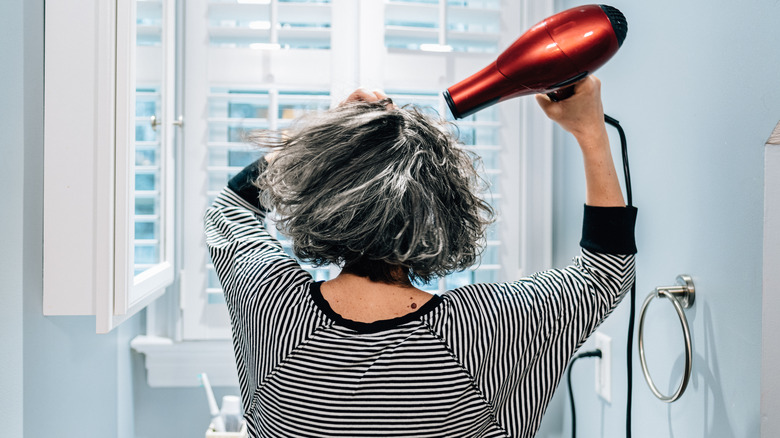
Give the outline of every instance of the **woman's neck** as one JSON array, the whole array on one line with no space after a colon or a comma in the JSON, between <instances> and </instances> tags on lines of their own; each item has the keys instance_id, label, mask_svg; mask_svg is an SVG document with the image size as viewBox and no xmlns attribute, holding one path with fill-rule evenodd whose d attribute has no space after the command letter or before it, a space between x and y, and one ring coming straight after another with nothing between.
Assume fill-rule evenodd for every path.
<instances>
[{"instance_id":1,"label":"woman's neck","mask_svg":"<svg viewBox=\"0 0 780 438\"><path fill-rule=\"evenodd\" d=\"M390 284L372 281L367 278L348 273L342 272L339 276L322 284L321 291L323 297L334 311L345 319L367 323L395 318L414 312L431 299L432 295L416 288L410 284Z\"/></svg>"}]
</instances>

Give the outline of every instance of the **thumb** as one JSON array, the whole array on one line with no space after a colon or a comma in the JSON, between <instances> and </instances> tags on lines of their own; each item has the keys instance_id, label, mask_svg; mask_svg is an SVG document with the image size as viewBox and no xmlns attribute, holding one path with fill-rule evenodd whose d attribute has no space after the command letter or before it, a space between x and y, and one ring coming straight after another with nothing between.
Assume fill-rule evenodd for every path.
<instances>
[{"instance_id":1,"label":"thumb","mask_svg":"<svg viewBox=\"0 0 780 438\"><path fill-rule=\"evenodd\" d=\"M540 106L545 106L543 105L548 104L552 103L551 99L545 94L536 94L535 97L537 101Z\"/></svg>"},{"instance_id":2,"label":"thumb","mask_svg":"<svg viewBox=\"0 0 780 438\"><path fill-rule=\"evenodd\" d=\"M538 104L548 117L550 117L551 113L555 111L558 106L555 101L554 103L546 94L536 94L535 97Z\"/></svg>"}]
</instances>

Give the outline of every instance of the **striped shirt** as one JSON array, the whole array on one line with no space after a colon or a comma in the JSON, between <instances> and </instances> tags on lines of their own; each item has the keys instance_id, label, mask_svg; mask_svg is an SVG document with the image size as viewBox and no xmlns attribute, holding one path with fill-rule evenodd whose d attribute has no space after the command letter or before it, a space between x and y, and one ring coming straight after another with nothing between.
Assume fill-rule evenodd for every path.
<instances>
[{"instance_id":1,"label":"striped shirt","mask_svg":"<svg viewBox=\"0 0 780 438\"><path fill-rule=\"evenodd\" d=\"M599 208L586 206L581 253L569 267L541 272L514 282L470 285L438 294L410 315L366 324L345 319L331 309L320 291L320 287L264 228L264 210L258 206L258 192L238 176L224 189L206 215L207 244L224 292L232 323L233 341L245 418L251 437L532 437L571 356L618 303L633 281L635 208Z\"/></svg>"}]
</instances>

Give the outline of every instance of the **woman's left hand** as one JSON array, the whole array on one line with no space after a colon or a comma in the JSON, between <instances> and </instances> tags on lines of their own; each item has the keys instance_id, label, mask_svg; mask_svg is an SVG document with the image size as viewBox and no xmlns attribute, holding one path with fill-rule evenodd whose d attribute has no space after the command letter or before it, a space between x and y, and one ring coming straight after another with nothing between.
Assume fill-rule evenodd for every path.
<instances>
[{"instance_id":1,"label":"woman's left hand","mask_svg":"<svg viewBox=\"0 0 780 438\"><path fill-rule=\"evenodd\" d=\"M371 91L365 88L361 87L354 91L343 101L338 105L340 106L345 104L351 102L361 101L369 103L375 102L386 99L389 100L388 108L395 107L391 100L383 91L379 90L375 90Z\"/></svg>"}]
</instances>

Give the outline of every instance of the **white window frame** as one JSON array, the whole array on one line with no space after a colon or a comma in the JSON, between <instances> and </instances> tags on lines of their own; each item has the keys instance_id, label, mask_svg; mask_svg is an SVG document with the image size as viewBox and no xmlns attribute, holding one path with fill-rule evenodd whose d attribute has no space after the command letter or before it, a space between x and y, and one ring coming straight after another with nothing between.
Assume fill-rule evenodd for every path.
<instances>
[{"instance_id":1,"label":"white window frame","mask_svg":"<svg viewBox=\"0 0 780 438\"><path fill-rule=\"evenodd\" d=\"M505 160L514 172L502 171L500 182L504 196L501 207L505 214L519 220L501 222L501 240L515 244L520 248L502 255L503 278L515 278L550 267L552 260L552 124L537 107L533 99L523 98L502 103L501 124L518 124L519 129L503 134L502 144L518 146L506 150ZM195 336L182 332L182 322L194 301L181 280L176 286L180 292L175 299L155 303L147 313L147 334L133 339L132 348L145 354L149 386L198 386L197 373L207 372L214 386L237 386L234 358L229 327ZM332 99L337 102L357 86L386 89L405 86L402 81L385 80L384 66L399 59L423 55L390 49L385 51L374 49L384 45L384 34L375 30L384 25L384 0L332 0L332 44L329 56L310 51L316 65L331 65L318 71L324 86L330 87ZM553 12L552 0L523 0L518 2L504 0L501 47L507 47L523 31ZM288 87L293 80L283 83L275 80L278 74L273 70L274 60L297 62L287 51L265 50L244 53L264 75L258 80L256 71L230 71L232 84L244 82L256 88ZM457 62L453 53L440 53L431 61L443 66L446 74L430 78L427 89L443 89L481 67L498 54L460 56ZM187 77L186 108L191 104L205 105L210 79L198 74ZM204 196L184 188L184 216L203 214L189 207L202 204L202 200L187 198ZM184 70L189 73L204 68L205 61L188 53ZM202 223L191 221L181 227L184 235L202 235ZM202 269L202 260L187 260L192 251L184 250L183 270ZM193 123L185 123L185 139L204 135ZM198 151L186 151L185 155L196 154L192 163L205 162L205 147ZM209 41L205 29L202 34L189 34L186 41ZM179 278L194 278L196 283L205 284L206 279L188 275ZM225 319L227 314L210 317ZM339 78L331 87L331 78ZM188 1L187 8L197 7Z\"/></svg>"},{"instance_id":2,"label":"white window frame","mask_svg":"<svg viewBox=\"0 0 780 438\"><path fill-rule=\"evenodd\" d=\"M160 263L143 274L134 275L132 269L134 244L131 236L133 208L134 117L135 33L135 0L97 1L64 0L46 3L45 55L44 188L44 238L43 315L96 315L96 332L107 333L162 295L173 280L173 208L162 211L165 231L160 243L164 251ZM161 175L161 189L170 200L173 195L173 159L171 142L162 147L161 159L169 170ZM174 48L172 26L166 24L161 36L164 48ZM172 18L174 0L159 0L164 21ZM170 71L173 51L168 49L161 57L160 68ZM163 99L163 113L170 112L170 105Z\"/></svg>"}]
</instances>

